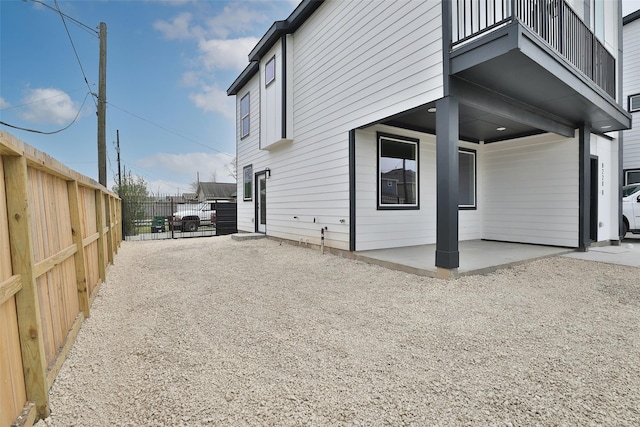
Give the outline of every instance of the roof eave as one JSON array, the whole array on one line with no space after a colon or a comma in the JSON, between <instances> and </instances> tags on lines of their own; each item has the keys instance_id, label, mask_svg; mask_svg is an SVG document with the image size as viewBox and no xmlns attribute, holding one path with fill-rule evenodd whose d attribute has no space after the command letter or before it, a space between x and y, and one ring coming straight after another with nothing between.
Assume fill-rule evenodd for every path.
<instances>
[{"instance_id":1,"label":"roof eave","mask_svg":"<svg viewBox=\"0 0 640 427\"><path fill-rule=\"evenodd\" d=\"M623 25L625 25L634 21L640 18L640 9L632 13L627 15L628 16L623 17Z\"/></svg>"},{"instance_id":2,"label":"roof eave","mask_svg":"<svg viewBox=\"0 0 640 427\"><path fill-rule=\"evenodd\" d=\"M227 90L227 96L237 95L239 91L257 72L259 67L257 62L250 62L247 66L236 79Z\"/></svg>"},{"instance_id":3,"label":"roof eave","mask_svg":"<svg viewBox=\"0 0 640 427\"><path fill-rule=\"evenodd\" d=\"M249 64L232 84L227 91L228 96L236 95L241 88L258 72L258 63L264 54L265 55L283 35L295 32L315 11L325 0L303 0L290 15L286 20L276 21L272 25L249 54Z\"/></svg>"}]
</instances>

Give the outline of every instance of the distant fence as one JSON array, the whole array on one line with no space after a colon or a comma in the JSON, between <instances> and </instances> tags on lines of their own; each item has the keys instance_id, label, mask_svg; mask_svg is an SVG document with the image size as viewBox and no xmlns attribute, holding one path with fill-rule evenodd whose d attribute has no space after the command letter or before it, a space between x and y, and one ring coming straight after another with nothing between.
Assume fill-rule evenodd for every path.
<instances>
[{"instance_id":1,"label":"distant fence","mask_svg":"<svg viewBox=\"0 0 640 427\"><path fill-rule=\"evenodd\" d=\"M212 200L201 202L194 200L185 202L181 196L172 196L168 195L151 197L146 196L122 197L122 225L124 240L151 240L174 239L185 237L202 237L229 234L237 232L236 211L236 201L224 199L219 201Z\"/></svg>"},{"instance_id":2,"label":"distant fence","mask_svg":"<svg viewBox=\"0 0 640 427\"><path fill-rule=\"evenodd\" d=\"M88 317L90 308L100 285L106 279L106 267L111 263L122 239L120 222L121 212L120 198L89 178L75 172L44 153L38 151L7 133L0 131L0 427L15 425L30 425L49 414L49 390L73 343L84 318Z\"/></svg>"}]
</instances>

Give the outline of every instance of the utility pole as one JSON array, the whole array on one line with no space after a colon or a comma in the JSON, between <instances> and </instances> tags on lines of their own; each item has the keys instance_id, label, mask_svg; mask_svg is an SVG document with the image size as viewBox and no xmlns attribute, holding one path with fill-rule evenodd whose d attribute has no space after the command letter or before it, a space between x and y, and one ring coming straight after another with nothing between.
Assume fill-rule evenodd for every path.
<instances>
[{"instance_id":1,"label":"utility pole","mask_svg":"<svg viewBox=\"0 0 640 427\"><path fill-rule=\"evenodd\" d=\"M119 130L117 130L117 138L116 145L117 153L118 175L118 193L121 198L122 196L122 190L121 192L122 184L121 166L120 155L120 147L119 134Z\"/></svg>"},{"instance_id":2,"label":"utility pole","mask_svg":"<svg viewBox=\"0 0 640 427\"><path fill-rule=\"evenodd\" d=\"M107 43L106 36L106 24L102 21L99 26L99 39L100 43L99 64L99 76L98 103L97 109L98 123L97 129L98 129L97 139L98 147L98 169L99 183L104 186L107 187L106 168L106 47Z\"/></svg>"}]
</instances>

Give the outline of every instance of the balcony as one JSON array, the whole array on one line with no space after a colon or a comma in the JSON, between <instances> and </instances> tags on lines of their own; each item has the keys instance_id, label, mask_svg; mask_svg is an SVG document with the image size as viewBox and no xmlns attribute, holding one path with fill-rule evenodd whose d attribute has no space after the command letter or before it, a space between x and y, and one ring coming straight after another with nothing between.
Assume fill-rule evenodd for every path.
<instances>
[{"instance_id":1,"label":"balcony","mask_svg":"<svg viewBox=\"0 0 640 427\"><path fill-rule=\"evenodd\" d=\"M554 51L558 53L610 96L615 99L616 80L615 75L615 59L602 44L567 3L562 0L457 0L452 3L452 45L453 49L479 37L483 34L504 26L516 20L547 43Z\"/></svg>"}]
</instances>

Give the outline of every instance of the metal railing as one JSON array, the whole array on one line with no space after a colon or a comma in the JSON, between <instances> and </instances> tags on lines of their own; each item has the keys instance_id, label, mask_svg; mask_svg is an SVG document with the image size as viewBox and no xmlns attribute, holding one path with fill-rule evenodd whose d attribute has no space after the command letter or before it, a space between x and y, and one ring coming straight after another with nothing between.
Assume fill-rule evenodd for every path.
<instances>
[{"instance_id":1,"label":"metal railing","mask_svg":"<svg viewBox=\"0 0 640 427\"><path fill-rule=\"evenodd\" d=\"M615 98L615 60L602 44L566 2L562 0L453 0L452 5L452 47L513 21L517 20L539 36L549 45L612 97Z\"/></svg>"}]
</instances>

